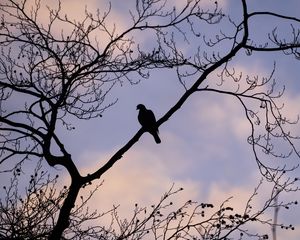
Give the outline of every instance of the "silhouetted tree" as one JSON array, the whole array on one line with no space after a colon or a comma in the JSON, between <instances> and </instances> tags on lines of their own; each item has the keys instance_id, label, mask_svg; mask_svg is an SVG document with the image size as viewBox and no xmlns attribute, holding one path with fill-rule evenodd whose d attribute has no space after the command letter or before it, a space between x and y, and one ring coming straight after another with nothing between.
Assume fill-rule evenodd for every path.
<instances>
[{"instance_id":1,"label":"silhouetted tree","mask_svg":"<svg viewBox=\"0 0 300 240\"><path fill-rule=\"evenodd\" d=\"M48 8L48 23L41 22L41 13L44 2L38 0L33 3L26 0L5 0L0 3L1 16L0 35L0 122L1 140L0 151L2 171L10 171L17 176L22 166L27 160L46 161L49 166L63 166L71 177L71 185L53 197L55 178L45 178L44 172L35 174L29 186L38 187L40 193L28 191L25 199L18 201L17 190L13 186L7 190L7 204L1 209L9 209L15 213L21 212L20 218L8 223L6 236L15 236L28 232L23 238L38 237L46 237L50 239L59 239L63 236L67 237L68 232L72 227L84 236L84 231L80 232L80 222L70 218L74 213L73 209L80 189L103 175L138 141L145 129L141 129L101 167L85 176L81 174L71 154L66 148L57 131L59 125L71 130L70 115L80 119L89 119L101 117L105 110L116 103L107 101L107 97L118 82L127 81L133 85L143 78L148 78L152 68L174 68L184 91L180 98L157 122L158 127L163 124L193 95L209 92L229 95L238 100L244 109L251 128L251 134L248 139L260 172L267 181L272 182L276 188L266 205L271 206L278 191L297 191L293 186L294 180L285 180L283 175L295 169L265 163L259 149L271 156L285 158L292 156L300 157L295 145L297 137L287 130L286 125L296 124L282 115L282 107L275 101L284 93L276 90L273 78L275 67L269 77L245 76L235 71L231 64L239 53L250 55L254 52L279 52L299 58L299 29L294 25L300 23L300 19L271 12L248 12L246 0L240 0L241 14L235 21L222 12L217 2L212 3L212 7L202 7L200 0L187 1L180 10L169 6L164 0L136 0L135 8L130 11L131 22L127 29L118 31L107 20L111 9L102 13L98 10L94 15L86 9L84 19L80 21L70 19L62 13L60 0L56 8ZM167 208L164 197L142 221L137 217L143 209L137 206L132 221L119 221L117 215L113 215L119 224L120 233L102 229L95 230L95 237L105 239L139 239L151 231L155 239L182 238L192 238L191 228L199 232L197 238L210 239L226 239L232 231L239 230L242 235L248 233L241 229L242 225L252 220L257 220L257 213L249 214L247 206L244 214L231 215L231 209L223 206L203 222L194 223L194 216L203 214L198 212L199 206L210 207L213 205L198 205L188 201L178 213L171 213L164 217L158 213ZM276 29L270 29L269 38L263 43L257 43L251 34L253 21L260 16L270 17L278 20L291 21L291 38L280 38ZM228 24L231 32L221 31L209 39L203 31L205 26ZM137 33L149 31L153 39L153 48L143 46L142 42L138 42ZM194 42L196 46L192 56L179 49L178 35L185 42ZM185 214L186 207L195 206L195 211L189 213L190 219L186 224L181 219ZM273 144L280 142L288 142L289 150L285 154ZM220 82L216 84L205 81L214 73L219 73ZM33 210L37 206L46 211L38 214ZM36 226L32 231L28 231L32 224ZM22 220L23 216L33 221ZM153 222L148 228L146 222ZM22 212L22 207L29 209ZM229 84L233 88L225 88ZM13 227L19 222L18 228Z\"/></svg>"}]
</instances>

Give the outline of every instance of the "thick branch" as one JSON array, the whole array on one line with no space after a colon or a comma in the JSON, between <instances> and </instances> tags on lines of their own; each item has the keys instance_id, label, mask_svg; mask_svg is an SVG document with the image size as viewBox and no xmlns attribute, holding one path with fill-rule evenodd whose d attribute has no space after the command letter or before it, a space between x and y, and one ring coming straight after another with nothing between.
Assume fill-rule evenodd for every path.
<instances>
[{"instance_id":1,"label":"thick branch","mask_svg":"<svg viewBox=\"0 0 300 240\"><path fill-rule=\"evenodd\" d=\"M272 12L265 11L261 12L257 12L249 13L248 15L249 19L250 17L260 15L273 16L287 20L290 20L295 21L299 23L300 23L300 19L295 17L288 16L279 14Z\"/></svg>"}]
</instances>

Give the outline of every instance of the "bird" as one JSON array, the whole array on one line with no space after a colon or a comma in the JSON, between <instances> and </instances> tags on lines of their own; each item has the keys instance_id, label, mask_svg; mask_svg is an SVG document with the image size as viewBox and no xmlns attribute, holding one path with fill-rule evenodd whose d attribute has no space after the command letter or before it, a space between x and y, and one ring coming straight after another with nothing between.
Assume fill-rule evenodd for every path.
<instances>
[{"instance_id":1,"label":"bird","mask_svg":"<svg viewBox=\"0 0 300 240\"><path fill-rule=\"evenodd\" d=\"M136 108L138 110L139 110L138 116L138 120L139 122L145 130L146 131L150 133L154 138L156 143L158 144L161 143L161 140L159 136L158 137L159 131L157 125L155 116L153 112L149 109L148 109L142 104L138 104Z\"/></svg>"}]
</instances>

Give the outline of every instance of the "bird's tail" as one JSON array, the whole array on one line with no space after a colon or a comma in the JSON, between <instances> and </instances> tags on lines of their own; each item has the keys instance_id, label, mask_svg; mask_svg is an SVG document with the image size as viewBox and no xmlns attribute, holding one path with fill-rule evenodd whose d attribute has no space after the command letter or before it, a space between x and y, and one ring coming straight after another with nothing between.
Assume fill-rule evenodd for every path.
<instances>
[{"instance_id":1,"label":"bird's tail","mask_svg":"<svg viewBox=\"0 0 300 240\"><path fill-rule=\"evenodd\" d=\"M161 143L161 140L159 136L158 137L158 132L155 132L153 135L154 138L156 143L158 144Z\"/></svg>"}]
</instances>

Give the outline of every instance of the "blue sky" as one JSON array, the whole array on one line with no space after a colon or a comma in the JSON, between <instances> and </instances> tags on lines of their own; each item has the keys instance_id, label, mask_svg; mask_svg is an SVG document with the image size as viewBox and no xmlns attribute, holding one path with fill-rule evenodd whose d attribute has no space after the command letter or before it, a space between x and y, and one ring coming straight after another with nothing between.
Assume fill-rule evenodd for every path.
<instances>
[{"instance_id":1,"label":"blue sky","mask_svg":"<svg viewBox=\"0 0 300 240\"><path fill-rule=\"evenodd\" d=\"M261 178L250 146L247 142L247 138L250 132L250 127L239 103L231 97L207 93L193 95L176 114L160 128L160 136L163 144L156 145L150 135L144 134L136 145L108 172L104 176L105 181L101 191L95 195L94 202L103 202L103 206L120 203L123 208L123 214L127 215L134 203L150 204L159 199L161 194L173 184L186 189L180 198L200 201L209 201L217 204L233 195L232 204L238 208L242 208ZM76 131L65 134L67 144L73 155L77 157L78 164L86 171L99 167L119 148L131 138L140 127L137 121L137 112L135 108L138 103L142 103L153 110L159 119L178 99L182 93L183 89L172 70L158 70L152 72L151 77L136 85L132 86L125 82L122 87L115 88L111 93L111 99L118 98L117 104L106 111L102 118L94 120L75 123ZM240 53L234 61L234 66L250 76L267 76L271 73L274 62L276 61L275 77L279 87L286 86L286 92L282 100L286 103L287 115L296 118L300 111L299 103L300 99L300 86L298 76L298 61L292 56L271 53L267 54L255 53L250 57ZM280 1L249 1L249 9L264 10L273 10L279 13L297 16L300 3L296 1L291 1L287 4ZM278 235L279 239L296 239L300 235L299 208L295 207L291 212L280 211L279 219L286 223L291 223L299 227L295 231L280 231ZM265 39L266 31L272 29L275 20L261 18L260 22L254 23L253 32L260 39ZM234 18L240 17L240 9L239 1L222 1L223 12L233 14ZM116 15L123 19L125 14L122 7L117 7L120 2L112 1L112 7L116 6ZM295 199L300 199L299 193L292 193L282 198ZM258 202L263 202L267 196L263 190L258 196ZM187 45L185 51L194 51L194 45ZM217 79L208 79L207 83L211 84ZM299 125L293 129L299 132ZM294 174L299 175L298 168ZM295 163L300 160L294 159Z\"/></svg>"},{"instance_id":2,"label":"blue sky","mask_svg":"<svg viewBox=\"0 0 300 240\"><path fill-rule=\"evenodd\" d=\"M113 168L104 175L104 185L91 201L92 206L100 202L107 210L114 204L121 204L120 212L126 216L133 208L134 203L151 204L159 199L162 194L170 188L174 182L176 186L185 188L184 192L178 197L178 201L192 199L199 202L208 201L217 204L232 196L232 204L237 208L242 208L261 178L251 148L247 141L251 129L241 106L234 98L213 93L195 93L172 118L160 127L161 144L156 145L151 136L145 132L139 142L135 144ZM72 120L76 129L72 131L61 130L60 135L65 140L65 145L74 158L82 173L87 173L94 170L106 162L110 156L131 138L140 127L137 118L136 104L143 103L155 113L158 119L178 100L184 90L178 81L174 70L153 70L149 79L143 80L138 85L131 85L125 81L122 86L117 84L108 97L107 102L118 99L117 103L106 111L101 118L84 121ZM241 52L232 63L234 67L246 75L255 76L267 76L271 73L274 62L276 62L276 69L274 77L280 86L286 85L286 92L282 99L286 106L286 113L288 117L295 118L300 114L300 106L299 61L292 56L275 53L262 54L256 53L249 57ZM250 0L249 5L249 10L267 10L300 18L299 12L300 4L299 0L291 0L287 3L281 0ZM285 239L296 240L300 233L299 207L295 207L290 212L280 211L279 221L296 225L297 229L293 231L280 231L277 239ZM83 12L85 4L91 10L103 7L103 1L62 1L67 13L79 17ZM121 30L127 23L124 19L128 19L128 14L126 10L125 1L112 0L112 19ZM275 20L261 18L261 21L253 23L253 33L258 40L266 38L266 31L272 30ZM240 0L221 0L220 4L226 14L231 14L235 20L241 17ZM195 51L194 44L188 44L182 43L182 50L188 53ZM151 33L144 36L139 36L144 45L151 44ZM291 193L283 198L300 200L300 193ZM267 196L266 191L262 191L258 196L257 202L262 203ZM216 75L207 79L206 83L213 86L218 80ZM288 38L290 29L286 25L281 30ZM288 164L299 163L300 159L293 158ZM183 3L178 0L170 3L179 6ZM299 124L292 129L300 134ZM299 176L299 169L292 175ZM207 34L213 34L207 27ZM190 81L195 80L198 76L194 76ZM207 0L205 4L214 2ZM217 27L213 26L215 32Z\"/></svg>"}]
</instances>

